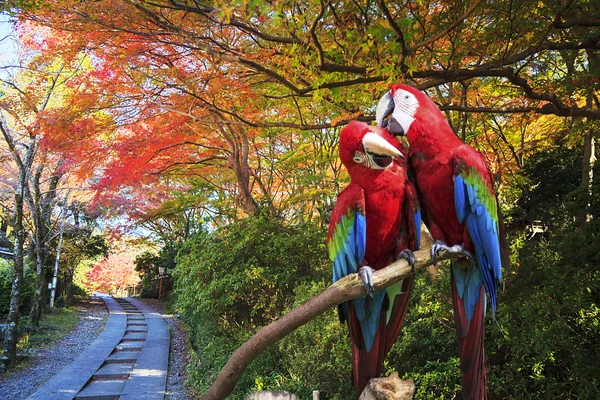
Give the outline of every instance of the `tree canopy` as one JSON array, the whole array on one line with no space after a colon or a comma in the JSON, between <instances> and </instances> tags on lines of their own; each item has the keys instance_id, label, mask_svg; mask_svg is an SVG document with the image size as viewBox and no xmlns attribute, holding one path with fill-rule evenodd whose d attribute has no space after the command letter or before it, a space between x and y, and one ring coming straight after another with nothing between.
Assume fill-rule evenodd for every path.
<instances>
[{"instance_id":1,"label":"tree canopy","mask_svg":"<svg viewBox=\"0 0 600 400\"><path fill-rule=\"evenodd\" d=\"M42 171L31 184L52 207L50 231L56 233L57 210L70 210L73 219L103 216L115 231L131 231L147 236L164 248L159 257L148 253L139 259L139 268L154 276L157 263L172 266L178 306L191 326L194 345L192 385L201 392L226 357L225 350L330 282L329 267L317 247L336 195L349 180L337 157L338 131L352 119L373 122L376 103L392 83L405 82L424 90L444 112L457 136L483 153L495 178L513 252L500 300L498 325L485 333L492 398L519 398L519 391L537 394L533 398L597 396L596 358L586 356L598 342L598 274L594 271L598 226L597 141L600 119L600 9L594 0L439 1L335 0L228 1L166 0L35 1L23 0L2 3L12 17L22 49L19 65L1 65L0 110L4 130L21 134L19 139L0 144L1 223L14 223L5 233L16 238L13 214L19 164L34 144L37 150L23 170ZM408 315L405 340L394 347L389 367L400 365L417 379L420 398L448 397L457 391L455 345L448 314L447 273L443 269L433 286L422 276L417 281L415 313ZM294 388L308 396L308 384L321 385L332 398L347 398L350 387L344 379L347 349L333 315L328 315L279 344L241 384L239 392L266 387ZM85 188L70 206L45 193ZM37 203L24 200L24 226L33 233ZM90 277L121 262L115 253L97 264ZM532 222L547 228L544 234L532 235ZM315 374L303 354L321 362ZM42 104L49 87L55 97ZM566 336L574 331L581 342Z\"/></svg>"}]
</instances>

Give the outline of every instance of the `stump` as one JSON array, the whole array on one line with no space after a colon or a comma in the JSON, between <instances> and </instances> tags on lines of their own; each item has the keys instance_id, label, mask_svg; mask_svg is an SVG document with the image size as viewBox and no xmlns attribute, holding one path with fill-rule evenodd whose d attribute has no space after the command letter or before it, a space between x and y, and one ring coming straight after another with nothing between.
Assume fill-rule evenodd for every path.
<instances>
[{"instance_id":1,"label":"stump","mask_svg":"<svg viewBox=\"0 0 600 400\"><path fill-rule=\"evenodd\" d=\"M261 392L253 393L244 397L244 400L300 400L297 396L291 393L283 391L265 391Z\"/></svg>"},{"instance_id":2,"label":"stump","mask_svg":"<svg viewBox=\"0 0 600 400\"><path fill-rule=\"evenodd\" d=\"M374 378L370 380L367 386L358 400L412 400L415 392L414 380L401 380L399 377L397 372L395 372L387 378Z\"/></svg>"}]
</instances>

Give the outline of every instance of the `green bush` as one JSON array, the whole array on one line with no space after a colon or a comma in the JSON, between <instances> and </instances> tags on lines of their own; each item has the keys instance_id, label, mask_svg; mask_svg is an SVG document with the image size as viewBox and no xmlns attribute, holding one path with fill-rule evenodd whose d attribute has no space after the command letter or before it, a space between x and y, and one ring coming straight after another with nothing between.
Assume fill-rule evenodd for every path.
<instances>
[{"instance_id":1,"label":"green bush","mask_svg":"<svg viewBox=\"0 0 600 400\"><path fill-rule=\"evenodd\" d=\"M530 399L600 398L600 380L598 374L600 367L600 357L597 350L600 346L600 273L596 267L600 261L600 236L593 229L582 232L570 226L543 240L527 242L519 252L520 264L513 265L506 273L506 290L500 294L498 316L500 329L488 330L489 384L495 399L520 399L525 392Z\"/></svg>"},{"instance_id":2,"label":"green bush","mask_svg":"<svg viewBox=\"0 0 600 400\"><path fill-rule=\"evenodd\" d=\"M192 330L192 346L189 381L194 390L202 392L207 389L231 354L259 328L279 317L296 301L296 294L300 288L303 297L314 286L313 282L321 282L320 287L329 281L331 272L324 241L325 231L313 225L287 226L279 219L256 218L247 219L210 233L198 233L185 243L178 255L175 271L176 285L175 293L177 310L182 313ZM295 388L305 370L298 366L298 374L287 368L294 363L287 359L288 355L275 345L252 363L238 384L232 398L241 398L247 392L277 388ZM298 353L307 351L308 345L299 348Z\"/></svg>"},{"instance_id":3,"label":"green bush","mask_svg":"<svg viewBox=\"0 0 600 400\"><path fill-rule=\"evenodd\" d=\"M178 305L187 313L200 314L208 310L219 318L219 323L226 327L251 330L264 325L280 316L286 305L293 299L294 289L300 284L317 280L329 279L331 273L324 241L324 231L311 225L287 226L280 219L249 218L210 233L199 233L186 242L179 253L174 274L177 284Z\"/></svg>"},{"instance_id":4,"label":"green bush","mask_svg":"<svg viewBox=\"0 0 600 400\"><path fill-rule=\"evenodd\" d=\"M12 262L0 258L0 315L7 314L9 309L10 297L12 282L13 275L13 271Z\"/></svg>"},{"instance_id":5,"label":"green bush","mask_svg":"<svg viewBox=\"0 0 600 400\"><path fill-rule=\"evenodd\" d=\"M286 372L284 379L268 383L269 389L276 389L287 390L296 394L301 398L310 398L313 390L320 390L322 398L343 400L353 398L353 394L350 339L346 325L340 325L336 310L330 310L307 324L299 328L281 340L278 345ZM330 282L309 282L296 288L295 300L289 309L299 306L311 297L326 289Z\"/></svg>"},{"instance_id":6,"label":"green bush","mask_svg":"<svg viewBox=\"0 0 600 400\"><path fill-rule=\"evenodd\" d=\"M190 360L187 367L187 383L194 394L198 397L203 393L207 391L233 352L243 343L250 338L251 334L242 330L223 329L218 323L214 316L202 314L195 314L192 319L186 321L191 328L191 333L190 337L191 347L189 354ZM245 394L265 389L263 382L265 377L270 377L282 370L281 355L275 346L264 352L251 364L243 375L229 398L236 399L242 399Z\"/></svg>"},{"instance_id":7,"label":"green bush","mask_svg":"<svg viewBox=\"0 0 600 400\"><path fill-rule=\"evenodd\" d=\"M6 315L9 310L11 290L12 290L13 270L13 266L12 262L4 259L0 259L0 315ZM21 299L21 313L28 313L30 308L32 299L35 289L35 282L36 278L35 273L35 269L29 265L25 265L24 272L24 277L22 282Z\"/></svg>"},{"instance_id":8,"label":"green bush","mask_svg":"<svg viewBox=\"0 0 600 400\"><path fill-rule=\"evenodd\" d=\"M417 388L416 399L443 399L456 397L460 390L460 382L461 376L458 363L458 349L450 293L450 278L449 267L444 263L438 271L436 280L432 283L428 274L424 273L417 275L411 297L411 301L403 327L385 362L385 376L397 370L403 379L414 379Z\"/></svg>"}]
</instances>

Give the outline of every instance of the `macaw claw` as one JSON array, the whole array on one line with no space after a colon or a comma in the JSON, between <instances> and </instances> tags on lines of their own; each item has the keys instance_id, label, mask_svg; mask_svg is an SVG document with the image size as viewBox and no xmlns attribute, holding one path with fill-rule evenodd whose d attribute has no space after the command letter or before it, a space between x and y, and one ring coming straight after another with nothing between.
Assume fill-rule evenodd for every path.
<instances>
[{"instance_id":1,"label":"macaw claw","mask_svg":"<svg viewBox=\"0 0 600 400\"><path fill-rule=\"evenodd\" d=\"M472 254L461 245L454 245L450 247L445 244L440 240L436 240L432 246L430 251L431 253L431 259L435 264L437 256L444 252L447 252L463 256L467 258L472 262L475 262L475 259Z\"/></svg>"},{"instance_id":2,"label":"macaw claw","mask_svg":"<svg viewBox=\"0 0 600 400\"><path fill-rule=\"evenodd\" d=\"M372 297L372 296L375 291L373 284L373 274L374 270L370 267L368 266L364 266L359 269L358 274L361 279L366 290L368 296Z\"/></svg>"},{"instance_id":3,"label":"macaw claw","mask_svg":"<svg viewBox=\"0 0 600 400\"><path fill-rule=\"evenodd\" d=\"M407 248L399 253L398 258L399 259L403 259L407 260L412 269L412 272L414 272L415 266L415 259L413 251Z\"/></svg>"}]
</instances>

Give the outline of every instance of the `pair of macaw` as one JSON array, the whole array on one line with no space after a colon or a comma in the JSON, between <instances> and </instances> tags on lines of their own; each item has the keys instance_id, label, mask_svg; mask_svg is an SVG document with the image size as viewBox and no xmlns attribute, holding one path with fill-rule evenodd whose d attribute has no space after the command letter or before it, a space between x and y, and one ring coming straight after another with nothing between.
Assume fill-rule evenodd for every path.
<instances>
[{"instance_id":1,"label":"pair of macaw","mask_svg":"<svg viewBox=\"0 0 600 400\"><path fill-rule=\"evenodd\" d=\"M340 320L348 322L353 354L353 381L358 398L370 379L380 376L384 358L400 331L407 311L413 276L385 289L375 292L372 283L372 271L386 266L401 257L414 264L412 250L419 249L421 216L436 241L430 251L434 261L438 251L445 250L458 253L461 257L451 265L452 298L459 344L460 365L463 375L463 398L479 400L486 399L484 353L484 319L486 308L486 293L490 297L492 310L496 311L496 289L501 280L502 265L506 263L502 222L491 173L482 155L464 143L455 135L438 107L422 92L409 85L393 85L377 106L376 117L380 129L353 120L342 130L340 138L340 159L349 172L351 183L338 197L332 216L328 234L328 246L333 265L333 282L351 273L359 273L369 295L338 306ZM410 146L408 154L394 135L406 136ZM409 166L414 173L414 184L407 176Z\"/></svg>"}]
</instances>

